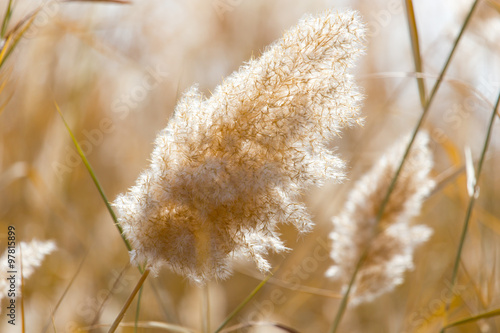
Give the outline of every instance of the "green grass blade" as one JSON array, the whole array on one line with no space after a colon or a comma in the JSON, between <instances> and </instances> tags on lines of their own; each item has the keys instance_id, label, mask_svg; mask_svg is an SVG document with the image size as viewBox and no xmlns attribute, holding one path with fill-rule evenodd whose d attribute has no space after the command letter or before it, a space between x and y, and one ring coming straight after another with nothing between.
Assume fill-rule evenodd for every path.
<instances>
[{"instance_id":1,"label":"green grass blade","mask_svg":"<svg viewBox=\"0 0 500 333\"><path fill-rule=\"evenodd\" d=\"M459 267L461 255L473 209L476 199L478 192L478 186L479 178L481 174L487 150L491 139L491 135L496 114L499 107L500 101L500 92L494 107L489 121L487 133L485 138L480 157L476 171L475 178L474 193L470 197L468 205L465 219L455 259L452 273L451 284L451 289L453 289L455 285ZM449 308L449 302L447 302L446 309L447 311Z\"/></svg>"},{"instance_id":2,"label":"green grass blade","mask_svg":"<svg viewBox=\"0 0 500 333\"><path fill-rule=\"evenodd\" d=\"M228 316L224 321L214 332L215 333L219 333L243 308L260 290L268 281L279 268L279 264L274 271L274 272L269 274L266 278L262 280L256 288L237 306Z\"/></svg>"},{"instance_id":3,"label":"green grass blade","mask_svg":"<svg viewBox=\"0 0 500 333\"><path fill-rule=\"evenodd\" d=\"M443 333L446 329L458 326L464 324L473 322L479 320L489 318L500 315L500 309L496 309L491 311L474 316L466 318L463 319L449 324L443 327L440 332Z\"/></svg>"},{"instance_id":4,"label":"green grass blade","mask_svg":"<svg viewBox=\"0 0 500 333\"><path fill-rule=\"evenodd\" d=\"M143 286L141 286L140 291L139 289L137 304L135 318L134 333L137 333L138 325L139 324L140 308L142 296L143 290Z\"/></svg>"},{"instance_id":5,"label":"green grass blade","mask_svg":"<svg viewBox=\"0 0 500 333\"><path fill-rule=\"evenodd\" d=\"M124 316L129 307L139 290L141 290L144 283L150 272L149 270L145 270L132 292L129 296L125 303L120 312L113 323L107 333L111 333L115 332ZM137 327L137 324L133 325Z\"/></svg>"},{"instance_id":6,"label":"green grass blade","mask_svg":"<svg viewBox=\"0 0 500 333\"><path fill-rule=\"evenodd\" d=\"M24 278L23 265L22 250L22 246L19 246L19 253L20 259L19 257L20 267L20 295L20 299L21 329L22 333L25 333L25 313L24 300L25 296L24 289Z\"/></svg>"},{"instance_id":7,"label":"green grass blade","mask_svg":"<svg viewBox=\"0 0 500 333\"><path fill-rule=\"evenodd\" d=\"M435 96L443 80L452 58L463 35L467 27L478 4L479 0L475 0L465 20L457 37L454 42L452 49L448 56L444 66L440 73L439 77L434 85L428 100L425 106L421 116L413 132L402 159L392 179L387 192L378 211L375 224L378 224L382 218L391 195L394 190L397 181L418 133L425 120ZM336 332L345 311L349 294L353 284L356 279L356 275L364 260L365 254L363 254L358 261L355 272L354 272L347 289L342 299L341 304L334 321L331 332L334 333Z\"/></svg>"},{"instance_id":8,"label":"green grass blade","mask_svg":"<svg viewBox=\"0 0 500 333\"><path fill-rule=\"evenodd\" d=\"M67 130L76 148L78 153L91 177L101 196L120 234L128 250L131 251L132 249L131 245L125 237L123 233L123 229L119 223L115 214L95 174L89 162L74 135L66 121L57 103L55 101L55 106L62 119Z\"/></svg>"},{"instance_id":9,"label":"green grass blade","mask_svg":"<svg viewBox=\"0 0 500 333\"><path fill-rule=\"evenodd\" d=\"M13 10L12 5L12 0L9 0L4 17L2 23L2 27L0 32L0 36L3 40L5 37L5 36L8 24L12 15Z\"/></svg>"},{"instance_id":10,"label":"green grass blade","mask_svg":"<svg viewBox=\"0 0 500 333\"><path fill-rule=\"evenodd\" d=\"M412 0L405 0L407 17L412 47L413 57L414 61L415 69L417 73L422 73L423 69L420 48L418 31L415 16L413 4ZM422 107L425 107L426 103L426 96L425 81L421 78L417 77L417 81L419 92L420 99Z\"/></svg>"},{"instance_id":11,"label":"green grass blade","mask_svg":"<svg viewBox=\"0 0 500 333\"><path fill-rule=\"evenodd\" d=\"M62 119L67 130L76 148L78 153L91 177L101 196L119 232L121 237L125 244L128 250L128 251L132 251L132 247L127 239L123 233L123 229L119 223L116 216L93 170L91 166L74 135L66 121L57 103L55 101L55 106ZM138 270L142 275L145 271L145 267L141 267L140 265L137 265ZM161 300L157 292L153 287L156 296L161 305Z\"/></svg>"},{"instance_id":12,"label":"green grass blade","mask_svg":"<svg viewBox=\"0 0 500 333\"><path fill-rule=\"evenodd\" d=\"M366 259L369 251L369 246L367 246L363 252L360 258L357 263L354 271L349 282L348 287L344 295L341 300L341 302L331 329L332 332L336 332L339 326L348 303L350 292L353 286L359 271Z\"/></svg>"}]
</instances>

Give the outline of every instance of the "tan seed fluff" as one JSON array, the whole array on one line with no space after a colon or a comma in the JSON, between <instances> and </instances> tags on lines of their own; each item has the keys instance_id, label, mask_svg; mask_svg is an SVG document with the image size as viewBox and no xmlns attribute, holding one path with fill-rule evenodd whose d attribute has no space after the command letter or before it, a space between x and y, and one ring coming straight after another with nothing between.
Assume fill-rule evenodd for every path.
<instances>
[{"instance_id":1,"label":"tan seed fluff","mask_svg":"<svg viewBox=\"0 0 500 333\"><path fill-rule=\"evenodd\" d=\"M343 178L343 162L325 145L344 128L361 121L358 111L362 97L348 72L354 61L363 51L364 28L355 12L325 12L318 16L307 16L266 49L260 58L251 60L223 81L209 98L204 97L195 86L184 94L166 128L157 135L149 169L144 170L133 187L114 202L125 235L133 246L133 261L147 262L154 271L163 264L197 282L226 277L230 274L232 257L248 257L254 260L260 270L267 271L270 266L264 255L270 251L281 252L286 249L277 232L277 223L291 223L303 232L310 230L312 223L303 203L297 200L299 195L309 185L320 185L329 180L337 181Z\"/></svg>"}]
</instances>

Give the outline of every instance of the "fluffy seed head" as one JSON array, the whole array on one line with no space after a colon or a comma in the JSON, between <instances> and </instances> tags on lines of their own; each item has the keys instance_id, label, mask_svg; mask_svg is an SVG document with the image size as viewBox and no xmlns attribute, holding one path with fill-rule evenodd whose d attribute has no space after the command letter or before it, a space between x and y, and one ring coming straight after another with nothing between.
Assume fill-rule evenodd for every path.
<instances>
[{"instance_id":1,"label":"fluffy seed head","mask_svg":"<svg viewBox=\"0 0 500 333\"><path fill-rule=\"evenodd\" d=\"M341 129L361 121L358 113L361 97L348 71L362 50L364 29L355 12L326 12L318 16L307 16L264 52L260 58L251 60L230 76L218 87L210 98L204 97L195 86L183 96L166 128L158 134L150 165L139 177L135 185L126 193L119 196L114 203L126 237L130 240L134 248L133 259L140 262L147 260L153 270L165 262L171 268L195 281L202 282L213 277L224 278L230 274L230 257L251 257L263 272L271 268L263 256L270 250L280 252L286 249L279 237L276 223L293 223L301 232L310 230L312 223L303 204L296 199L303 189L311 185L320 185L328 180L338 180L343 178L343 162L324 145L338 134Z\"/></svg>"},{"instance_id":2,"label":"fluffy seed head","mask_svg":"<svg viewBox=\"0 0 500 333\"><path fill-rule=\"evenodd\" d=\"M413 268L413 253L416 247L427 240L432 233L431 229L424 225L410 226L411 219L419 214L423 200L427 197L435 184L429 177L429 173L432 168L432 155L428 147L428 134L420 133L416 139L380 221L378 225L375 224L378 211L405 150L408 140L402 140L388 151L354 186L341 213L332 219L333 229L330 235L332 242L331 257L335 263L326 273L329 277L348 283L358 261L366 246L370 244L368 257L357 275L350 304L354 305L372 300L384 293L391 291L398 285L402 284L404 272Z\"/></svg>"}]
</instances>

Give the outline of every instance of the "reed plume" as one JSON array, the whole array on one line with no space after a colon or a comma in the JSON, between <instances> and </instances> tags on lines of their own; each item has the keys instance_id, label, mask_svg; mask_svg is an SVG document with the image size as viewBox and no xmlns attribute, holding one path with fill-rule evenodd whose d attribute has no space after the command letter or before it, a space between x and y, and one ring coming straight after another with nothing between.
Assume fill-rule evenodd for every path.
<instances>
[{"instance_id":1,"label":"reed plume","mask_svg":"<svg viewBox=\"0 0 500 333\"><path fill-rule=\"evenodd\" d=\"M327 272L328 276L347 284L363 251L369 246L368 257L359 271L352 292L351 305L370 301L402 284L404 280L403 276L405 272L413 268L413 254L416 247L428 240L433 231L428 227L423 225L411 226L411 219L419 214L423 201L434 187L434 183L429 176L433 164L432 155L428 147L429 139L427 133L420 133L417 137L382 216L377 225L377 215L395 172L398 167L406 147L407 140L402 140L388 150L364 176L357 181L350 193L343 209L340 214L332 219L333 229L330 235L332 242L331 257L334 263Z\"/></svg>"},{"instance_id":2,"label":"reed plume","mask_svg":"<svg viewBox=\"0 0 500 333\"><path fill-rule=\"evenodd\" d=\"M325 12L318 16L306 16L280 39L266 49L260 58L251 60L226 79L209 98L204 97L195 86L184 94L166 128L157 135L149 169L144 170L133 187L114 202L125 235L134 248L132 259L139 264L147 261L153 272L163 264L197 282L226 277L231 273L231 257L251 257L261 271L269 271L270 265L264 257L269 251L281 252L287 250L277 232L277 223L292 223L301 232L310 231L312 223L304 204L297 199L306 187L343 179L343 161L325 146L340 133L341 129L360 122L359 107L362 97L348 71L363 50L364 28L355 12Z\"/></svg>"},{"instance_id":3,"label":"reed plume","mask_svg":"<svg viewBox=\"0 0 500 333\"><path fill-rule=\"evenodd\" d=\"M9 271L15 271L22 274L24 279L29 278L42 263L43 259L57 248L55 243L52 241L43 241L33 240L30 242L20 242L18 246L15 247L15 251L8 257L8 249L3 253L0 259L0 300L7 295L7 292L9 288L9 282L7 279L10 275ZM20 291L19 285L21 280L19 275L17 275L15 292L19 297ZM9 258L13 258L14 260L12 268L9 265Z\"/></svg>"}]
</instances>

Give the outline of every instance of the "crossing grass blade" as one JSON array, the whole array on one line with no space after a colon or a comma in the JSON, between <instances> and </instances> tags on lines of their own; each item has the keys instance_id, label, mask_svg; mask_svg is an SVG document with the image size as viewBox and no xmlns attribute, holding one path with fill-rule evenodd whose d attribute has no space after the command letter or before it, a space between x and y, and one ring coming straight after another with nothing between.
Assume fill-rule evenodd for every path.
<instances>
[{"instance_id":1,"label":"crossing grass blade","mask_svg":"<svg viewBox=\"0 0 500 333\"><path fill-rule=\"evenodd\" d=\"M278 265L275 269L273 273L271 273L257 285L257 286L228 316L224 321L214 332L215 333L219 333L244 307L262 288L269 280L278 269L279 269L280 265Z\"/></svg>"},{"instance_id":2,"label":"crossing grass blade","mask_svg":"<svg viewBox=\"0 0 500 333\"><path fill-rule=\"evenodd\" d=\"M65 289L51 313L51 319L45 326L42 332L42 333L46 332L51 322L54 330L56 329L54 323L54 317L60 305L67 294L70 288L73 284L80 272L87 257L88 251L84 256L79 265L75 273L71 279L69 283Z\"/></svg>"},{"instance_id":3,"label":"crossing grass blade","mask_svg":"<svg viewBox=\"0 0 500 333\"><path fill-rule=\"evenodd\" d=\"M115 214L106 196L94 171L74 135L66 121L56 101L54 101L55 106L57 111L61 117L68 132L78 153L91 177L98 191L106 206L108 211L112 218L129 252L132 248L129 242L126 238L123 233L123 229L119 223Z\"/></svg>"},{"instance_id":4,"label":"crossing grass blade","mask_svg":"<svg viewBox=\"0 0 500 333\"><path fill-rule=\"evenodd\" d=\"M461 256L467 233L474 206L478 193L479 188L477 184L479 180L482 170L485 159L486 153L488 149L491 138L491 135L495 118L499 108L500 100L500 92L499 94L496 103L492 111L491 116L489 121L487 133L484 142L475 175L476 182L474 185L474 191L470 197L467 209L464 223L457 251L454 262L451 281L451 286L452 290L455 285L459 268ZM449 308L449 304L447 304L446 309L448 312Z\"/></svg>"},{"instance_id":5,"label":"crossing grass blade","mask_svg":"<svg viewBox=\"0 0 500 333\"><path fill-rule=\"evenodd\" d=\"M452 58L463 35L467 27L478 4L479 0L475 0L465 20L449 54L437 80L434 85L428 100L425 105L423 112L413 132L412 136L398 168L393 177L391 183L378 212L375 224L378 224L384 213L399 176L408 157L411 149L418 133L424 122L434 99L447 71ZM341 301L341 303L336 315L332 326L331 333L336 333L342 318L347 306L350 291L356 279L357 273L367 257L367 252L369 247L369 243L358 261L352 277Z\"/></svg>"},{"instance_id":6,"label":"crossing grass blade","mask_svg":"<svg viewBox=\"0 0 500 333\"><path fill-rule=\"evenodd\" d=\"M477 321L483 319L491 318L492 317L499 316L500 314L500 309L497 309L490 311L475 316L469 317L463 319L449 324L443 327L440 332L443 333L449 328L450 328Z\"/></svg>"}]
</instances>

